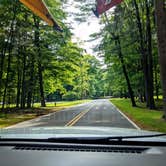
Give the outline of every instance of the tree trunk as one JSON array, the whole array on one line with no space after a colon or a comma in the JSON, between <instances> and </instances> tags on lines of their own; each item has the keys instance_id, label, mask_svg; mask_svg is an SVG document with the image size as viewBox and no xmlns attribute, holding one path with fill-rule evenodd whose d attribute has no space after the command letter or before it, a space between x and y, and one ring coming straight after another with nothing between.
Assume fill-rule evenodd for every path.
<instances>
[{"instance_id":1,"label":"tree trunk","mask_svg":"<svg viewBox=\"0 0 166 166\"><path fill-rule=\"evenodd\" d=\"M40 61L38 64L38 73L39 81L40 91L40 95L41 105L42 107L46 107L44 93L43 80L42 71L42 67Z\"/></svg>"},{"instance_id":2,"label":"tree trunk","mask_svg":"<svg viewBox=\"0 0 166 166\"><path fill-rule=\"evenodd\" d=\"M3 70L4 70L5 53L6 54L7 44L4 45L2 50L2 53L1 53L1 62L0 62L0 89L2 88L2 76L3 76ZM7 43L7 42L6 42Z\"/></svg>"},{"instance_id":3,"label":"tree trunk","mask_svg":"<svg viewBox=\"0 0 166 166\"><path fill-rule=\"evenodd\" d=\"M147 26L146 24L147 38L147 55L148 59L147 57L148 63L148 86L147 88L149 96L148 101L148 105L150 109L155 109L155 104L154 100L153 96L154 98L154 93L153 78L153 63L152 48L152 37L151 28L150 13L148 1L147 0L145 1L146 9L146 22Z\"/></svg>"},{"instance_id":4,"label":"tree trunk","mask_svg":"<svg viewBox=\"0 0 166 166\"><path fill-rule=\"evenodd\" d=\"M154 78L155 82L155 91L156 93L155 94L158 101L159 97L159 89L158 76L157 66L155 64L154 70L154 74L155 74Z\"/></svg>"},{"instance_id":5,"label":"tree trunk","mask_svg":"<svg viewBox=\"0 0 166 166\"><path fill-rule=\"evenodd\" d=\"M1 61L0 72L0 90L2 86L2 79L4 67L5 55L8 48L9 52L8 59L7 76L5 82L5 87L3 95L3 99L2 110L4 110L5 102L6 98L6 94L8 85L9 73L8 73L10 70L11 53L12 45L14 43L10 42L10 43L8 42L13 40L13 32L16 16L16 4L13 4L13 18L11 23L9 35L8 35L6 43L4 40L4 45L2 51Z\"/></svg>"},{"instance_id":6,"label":"tree trunk","mask_svg":"<svg viewBox=\"0 0 166 166\"><path fill-rule=\"evenodd\" d=\"M133 107L136 107L135 98L134 100L134 95L131 85L128 75L124 61L123 56L121 49L121 45L119 37L117 37L117 41L116 39L115 43L117 46L119 54L119 59L120 59L123 70L123 71L126 81L128 87L128 91L130 96L131 102Z\"/></svg>"},{"instance_id":7,"label":"tree trunk","mask_svg":"<svg viewBox=\"0 0 166 166\"><path fill-rule=\"evenodd\" d=\"M136 107L136 103L134 97L134 93L132 89L130 81L128 75L124 61L122 52L120 40L119 36L116 36L114 33L110 32L109 32L112 37L112 39L113 37L115 41L115 45L117 46L119 52L118 53L119 58L122 66L123 71L126 81L129 95L130 95L131 102L133 107ZM108 25L109 25L109 21L107 16L105 12L105 18Z\"/></svg>"},{"instance_id":8,"label":"tree trunk","mask_svg":"<svg viewBox=\"0 0 166 166\"><path fill-rule=\"evenodd\" d=\"M25 107L26 95L25 92L26 94L25 87L26 89L25 82L25 75L26 71L25 73L26 69L26 50L27 49L23 48L23 61L22 59L23 65L22 78L21 93L21 109L24 109Z\"/></svg>"},{"instance_id":9,"label":"tree trunk","mask_svg":"<svg viewBox=\"0 0 166 166\"><path fill-rule=\"evenodd\" d=\"M20 58L21 50L20 52L21 48L21 47L18 48L17 63L17 89L16 104L16 108L19 108L20 101L21 89L21 75L20 62L21 64L20 60L21 56Z\"/></svg>"},{"instance_id":10,"label":"tree trunk","mask_svg":"<svg viewBox=\"0 0 166 166\"><path fill-rule=\"evenodd\" d=\"M164 111L164 117L166 121L166 11L165 0L155 0L155 5L157 25L158 44L159 52L159 59L161 71L161 79L163 91L163 95Z\"/></svg>"},{"instance_id":11,"label":"tree trunk","mask_svg":"<svg viewBox=\"0 0 166 166\"><path fill-rule=\"evenodd\" d=\"M6 96L8 87L9 79L10 76L9 75L11 68L11 52L12 48L11 47L13 46L10 46L9 50L8 61L7 70L7 74L5 82L5 88L4 89L3 98L2 111L4 111L4 107L6 102Z\"/></svg>"},{"instance_id":12,"label":"tree trunk","mask_svg":"<svg viewBox=\"0 0 166 166\"><path fill-rule=\"evenodd\" d=\"M10 75L11 65L11 57L12 59L11 55L13 47L14 37L14 30L16 15L16 7L17 6L13 5L13 17L10 29L9 37L10 43L7 42L7 44L4 51L3 55L4 57L6 52L7 46L8 45L9 45L8 48L8 52L9 52L8 56L7 65L7 74L5 82L5 86L3 96L2 111L4 111L4 109L6 101L6 97L8 86L9 80L10 78L9 73ZM2 65L1 68L2 72L1 70L1 74L3 74L3 63L0 65ZM1 76L2 78L2 75Z\"/></svg>"},{"instance_id":13,"label":"tree trunk","mask_svg":"<svg viewBox=\"0 0 166 166\"><path fill-rule=\"evenodd\" d=\"M33 98L32 100L34 88L34 65L35 61L34 54L29 55L31 56L30 59L30 64L31 62L30 66L31 70L30 68L30 73L29 86L28 91L27 104L27 108L31 108L32 102Z\"/></svg>"},{"instance_id":14,"label":"tree trunk","mask_svg":"<svg viewBox=\"0 0 166 166\"><path fill-rule=\"evenodd\" d=\"M9 43L10 39L11 41L11 36L13 32L12 33L13 29L14 23L16 15L14 14L12 22L10 27L10 31L7 38L7 41L4 40L4 45L1 47L3 47L1 57L0 73L0 89L2 85L2 79L4 67L5 56Z\"/></svg>"},{"instance_id":15,"label":"tree trunk","mask_svg":"<svg viewBox=\"0 0 166 166\"><path fill-rule=\"evenodd\" d=\"M34 17L35 29L36 27L35 32L35 43L34 43L36 47L38 56L38 76L39 80L40 96L41 106L44 107L46 107L44 94L43 79L43 73L42 73L43 71L41 63L41 53L40 46L40 42L39 38L40 40L39 25L39 21L38 19Z\"/></svg>"},{"instance_id":16,"label":"tree trunk","mask_svg":"<svg viewBox=\"0 0 166 166\"><path fill-rule=\"evenodd\" d=\"M21 76L20 71L18 71L17 78L17 90L16 103L16 108L19 108L20 101L20 97L21 91L20 92L21 88Z\"/></svg>"},{"instance_id":17,"label":"tree trunk","mask_svg":"<svg viewBox=\"0 0 166 166\"><path fill-rule=\"evenodd\" d=\"M142 26L140 14L138 5L136 1L137 0L133 0L134 5L136 13L137 24L139 33L140 47L141 54L142 58L142 63L143 69L145 90L145 100L147 103L147 107L149 107L149 98L148 83L149 85L148 78L148 68L147 57L146 50L144 46L145 45L143 33L143 28Z\"/></svg>"}]
</instances>

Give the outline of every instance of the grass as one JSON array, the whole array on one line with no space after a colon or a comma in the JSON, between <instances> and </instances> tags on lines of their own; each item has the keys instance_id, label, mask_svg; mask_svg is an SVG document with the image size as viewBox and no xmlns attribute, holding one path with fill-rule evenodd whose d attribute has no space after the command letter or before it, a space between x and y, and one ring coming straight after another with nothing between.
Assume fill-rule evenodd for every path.
<instances>
[{"instance_id":1,"label":"grass","mask_svg":"<svg viewBox=\"0 0 166 166\"><path fill-rule=\"evenodd\" d=\"M56 102L56 105L55 102L50 102L46 103L46 106L49 107L56 107L54 106L59 107L67 107L75 105L85 103L83 102L91 101L89 100L78 100L74 101L68 101ZM34 107L40 107L40 103L36 103L35 102Z\"/></svg>"},{"instance_id":2,"label":"grass","mask_svg":"<svg viewBox=\"0 0 166 166\"><path fill-rule=\"evenodd\" d=\"M49 113L59 111L65 108L79 104L89 101L90 100L79 100L77 101L59 102L57 102L56 107L54 102L48 103L46 108L42 108L40 107L40 103L35 103L34 107L33 109L17 110L13 110L12 112L12 108L10 113L4 113L0 112L0 128L2 128L10 126L27 120L30 120L42 115L49 114Z\"/></svg>"},{"instance_id":3,"label":"grass","mask_svg":"<svg viewBox=\"0 0 166 166\"><path fill-rule=\"evenodd\" d=\"M138 107L132 107L129 99L111 99L111 102L115 105L125 114L132 120L142 129L154 131L157 131L166 133L166 122L162 119L163 113L161 110L150 110L145 107L145 104L137 103ZM160 99L158 103L157 101L157 105L161 105L161 103Z\"/></svg>"},{"instance_id":4,"label":"grass","mask_svg":"<svg viewBox=\"0 0 166 166\"><path fill-rule=\"evenodd\" d=\"M1 113L0 116L0 128L9 127L7 126L13 125L20 122L32 119L38 116L35 115L37 114L22 114L22 115L15 113L11 114L7 114L7 115Z\"/></svg>"}]
</instances>

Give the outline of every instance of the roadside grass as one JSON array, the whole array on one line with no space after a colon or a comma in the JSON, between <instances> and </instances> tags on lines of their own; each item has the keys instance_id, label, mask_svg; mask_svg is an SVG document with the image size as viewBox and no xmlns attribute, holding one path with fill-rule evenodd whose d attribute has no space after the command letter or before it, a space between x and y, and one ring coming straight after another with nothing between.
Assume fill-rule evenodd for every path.
<instances>
[{"instance_id":1,"label":"roadside grass","mask_svg":"<svg viewBox=\"0 0 166 166\"><path fill-rule=\"evenodd\" d=\"M9 127L7 126L13 125L17 123L32 119L36 117L38 116L35 114L23 114L21 115L16 113L8 114L4 114L0 113L0 128Z\"/></svg>"},{"instance_id":2,"label":"roadside grass","mask_svg":"<svg viewBox=\"0 0 166 166\"><path fill-rule=\"evenodd\" d=\"M91 100L77 100L75 101L69 101L55 102L47 102L46 105L48 107L66 107L75 105L84 103L89 101ZM34 106L36 108L40 107L40 103L35 103Z\"/></svg>"},{"instance_id":3,"label":"roadside grass","mask_svg":"<svg viewBox=\"0 0 166 166\"><path fill-rule=\"evenodd\" d=\"M68 101L52 102L46 102L46 108L49 107L61 107L72 106L78 104L82 104L82 103L90 101L90 99L88 100L89 99L85 100L82 100ZM12 104L8 105L5 105L5 108L11 109L16 107L16 104ZM40 104L41 103L34 103L33 108L37 108L41 107ZM1 103L0 108L2 108L2 104Z\"/></svg>"},{"instance_id":4,"label":"roadside grass","mask_svg":"<svg viewBox=\"0 0 166 166\"><path fill-rule=\"evenodd\" d=\"M145 104L143 104L139 102L137 102L137 106L139 107L132 107L129 99L122 99L116 98L118 99L111 99L110 101L116 106L126 115L133 121L142 129L153 131L163 132L166 133L166 122L162 119L163 113L161 110L161 100L156 101L156 105L160 107L159 108L158 110L150 110L145 107Z\"/></svg>"},{"instance_id":5,"label":"roadside grass","mask_svg":"<svg viewBox=\"0 0 166 166\"><path fill-rule=\"evenodd\" d=\"M43 108L44 107L40 107L40 103L35 103L34 108L31 109L17 110L14 109L7 113L2 113L0 110L0 128L4 128L10 126L24 121L33 119L39 116L47 114L54 112L59 111L65 108L66 108L79 104L84 103L91 100L80 100L76 101L60 102L59 103L58 101L55 107L55 103L51 102L52 103L47 103L47 107Z\"/></svg>"}]
</instances>

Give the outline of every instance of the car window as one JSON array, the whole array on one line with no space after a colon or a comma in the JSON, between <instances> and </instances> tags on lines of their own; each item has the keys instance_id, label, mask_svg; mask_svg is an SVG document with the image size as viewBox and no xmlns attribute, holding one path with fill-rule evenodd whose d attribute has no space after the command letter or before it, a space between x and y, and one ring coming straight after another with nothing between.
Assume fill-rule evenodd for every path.
<instances>
[{"instance_id":1,"label":"car window","mask_svg":"<svg viewBox=\"0 0 166 166\"><path fill-rule=\"evenodd\" d=\"M134 135L136 131L146 130L166 133L166 82L166 61L165 57L166 47L166 28L165 1L150 1L146 0L141 2L137 0L114 0L110 1L102 0L91 1L87 0L83 1L75 0L36 0L32 1L28 0L1 0L0 3L0 128L6 129L29 128L40 128L44 130L48 127L55 128L60 127L63 129L72 127L83 128L85 130L74 133L93 135L95 133L99 136L111 133L106 130L116 129L114 135L121 133L121 137L126 134L119 129L129 129L126 135Z\"/></svg>"}]
</instances>

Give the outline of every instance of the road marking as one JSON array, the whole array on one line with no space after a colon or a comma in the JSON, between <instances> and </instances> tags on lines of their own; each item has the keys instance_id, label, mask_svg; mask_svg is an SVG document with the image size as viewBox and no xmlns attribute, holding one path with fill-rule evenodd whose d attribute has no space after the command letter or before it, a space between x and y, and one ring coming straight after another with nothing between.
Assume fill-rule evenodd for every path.
<instances>
[{"instance_id":1,"label":"road marking","mask_svg":"<svg viewBox=\"0 0 166 166\"><path fill-rule=\"evenodd\" d=\"M70 127L72 126L80 120L84 115L90 111L93 106L92 106L87 110L83 111L80 113L70 121L65 125L65 127L69 126L67 127L71 126Z\"/></svg>"},{"instance_id":2,"label":"road marking","mask_svg":"<svg viewBox=\"0 0 166 166\"><path fill-rule=\"evenodd\" d=\"M130 119L122 112L115 106L111 103L111 104L120 114L132 124L136 129L141 130L134 122Z\"/></svg>"},{"instance_id":3,"label":"road marking","mask_svg":"<svg viewBox=\"0 0 166 166\"><path fill-rule=\"evenodd\" d=\"M72 126L84 116L89 110L86 110L82 112L75 117L64 126Z\"/></svg>"},{"instance_id":4,"label":"road marking","mask_svg":"<svg viewBox=\"0 0 166 166\"><path fill-rule=\"evenodd\" d=\"M28 126L33 127L33 125L31 125L35 122L38 122L47 116L49 117L54 116L56 116L54 115L60 112L64 112L69 111L74 108L77 107L78 107L83 104L78 104L79 105L72 106L68 108L64 108L63 110L58 110L55 112L50 113L45 115L38 116L38 117L33 119L24 121L10 126L4 128L7 129L15 128L30 127ZM84 104L86 103L82 103Z\"/></svg>"}]
</instances>

